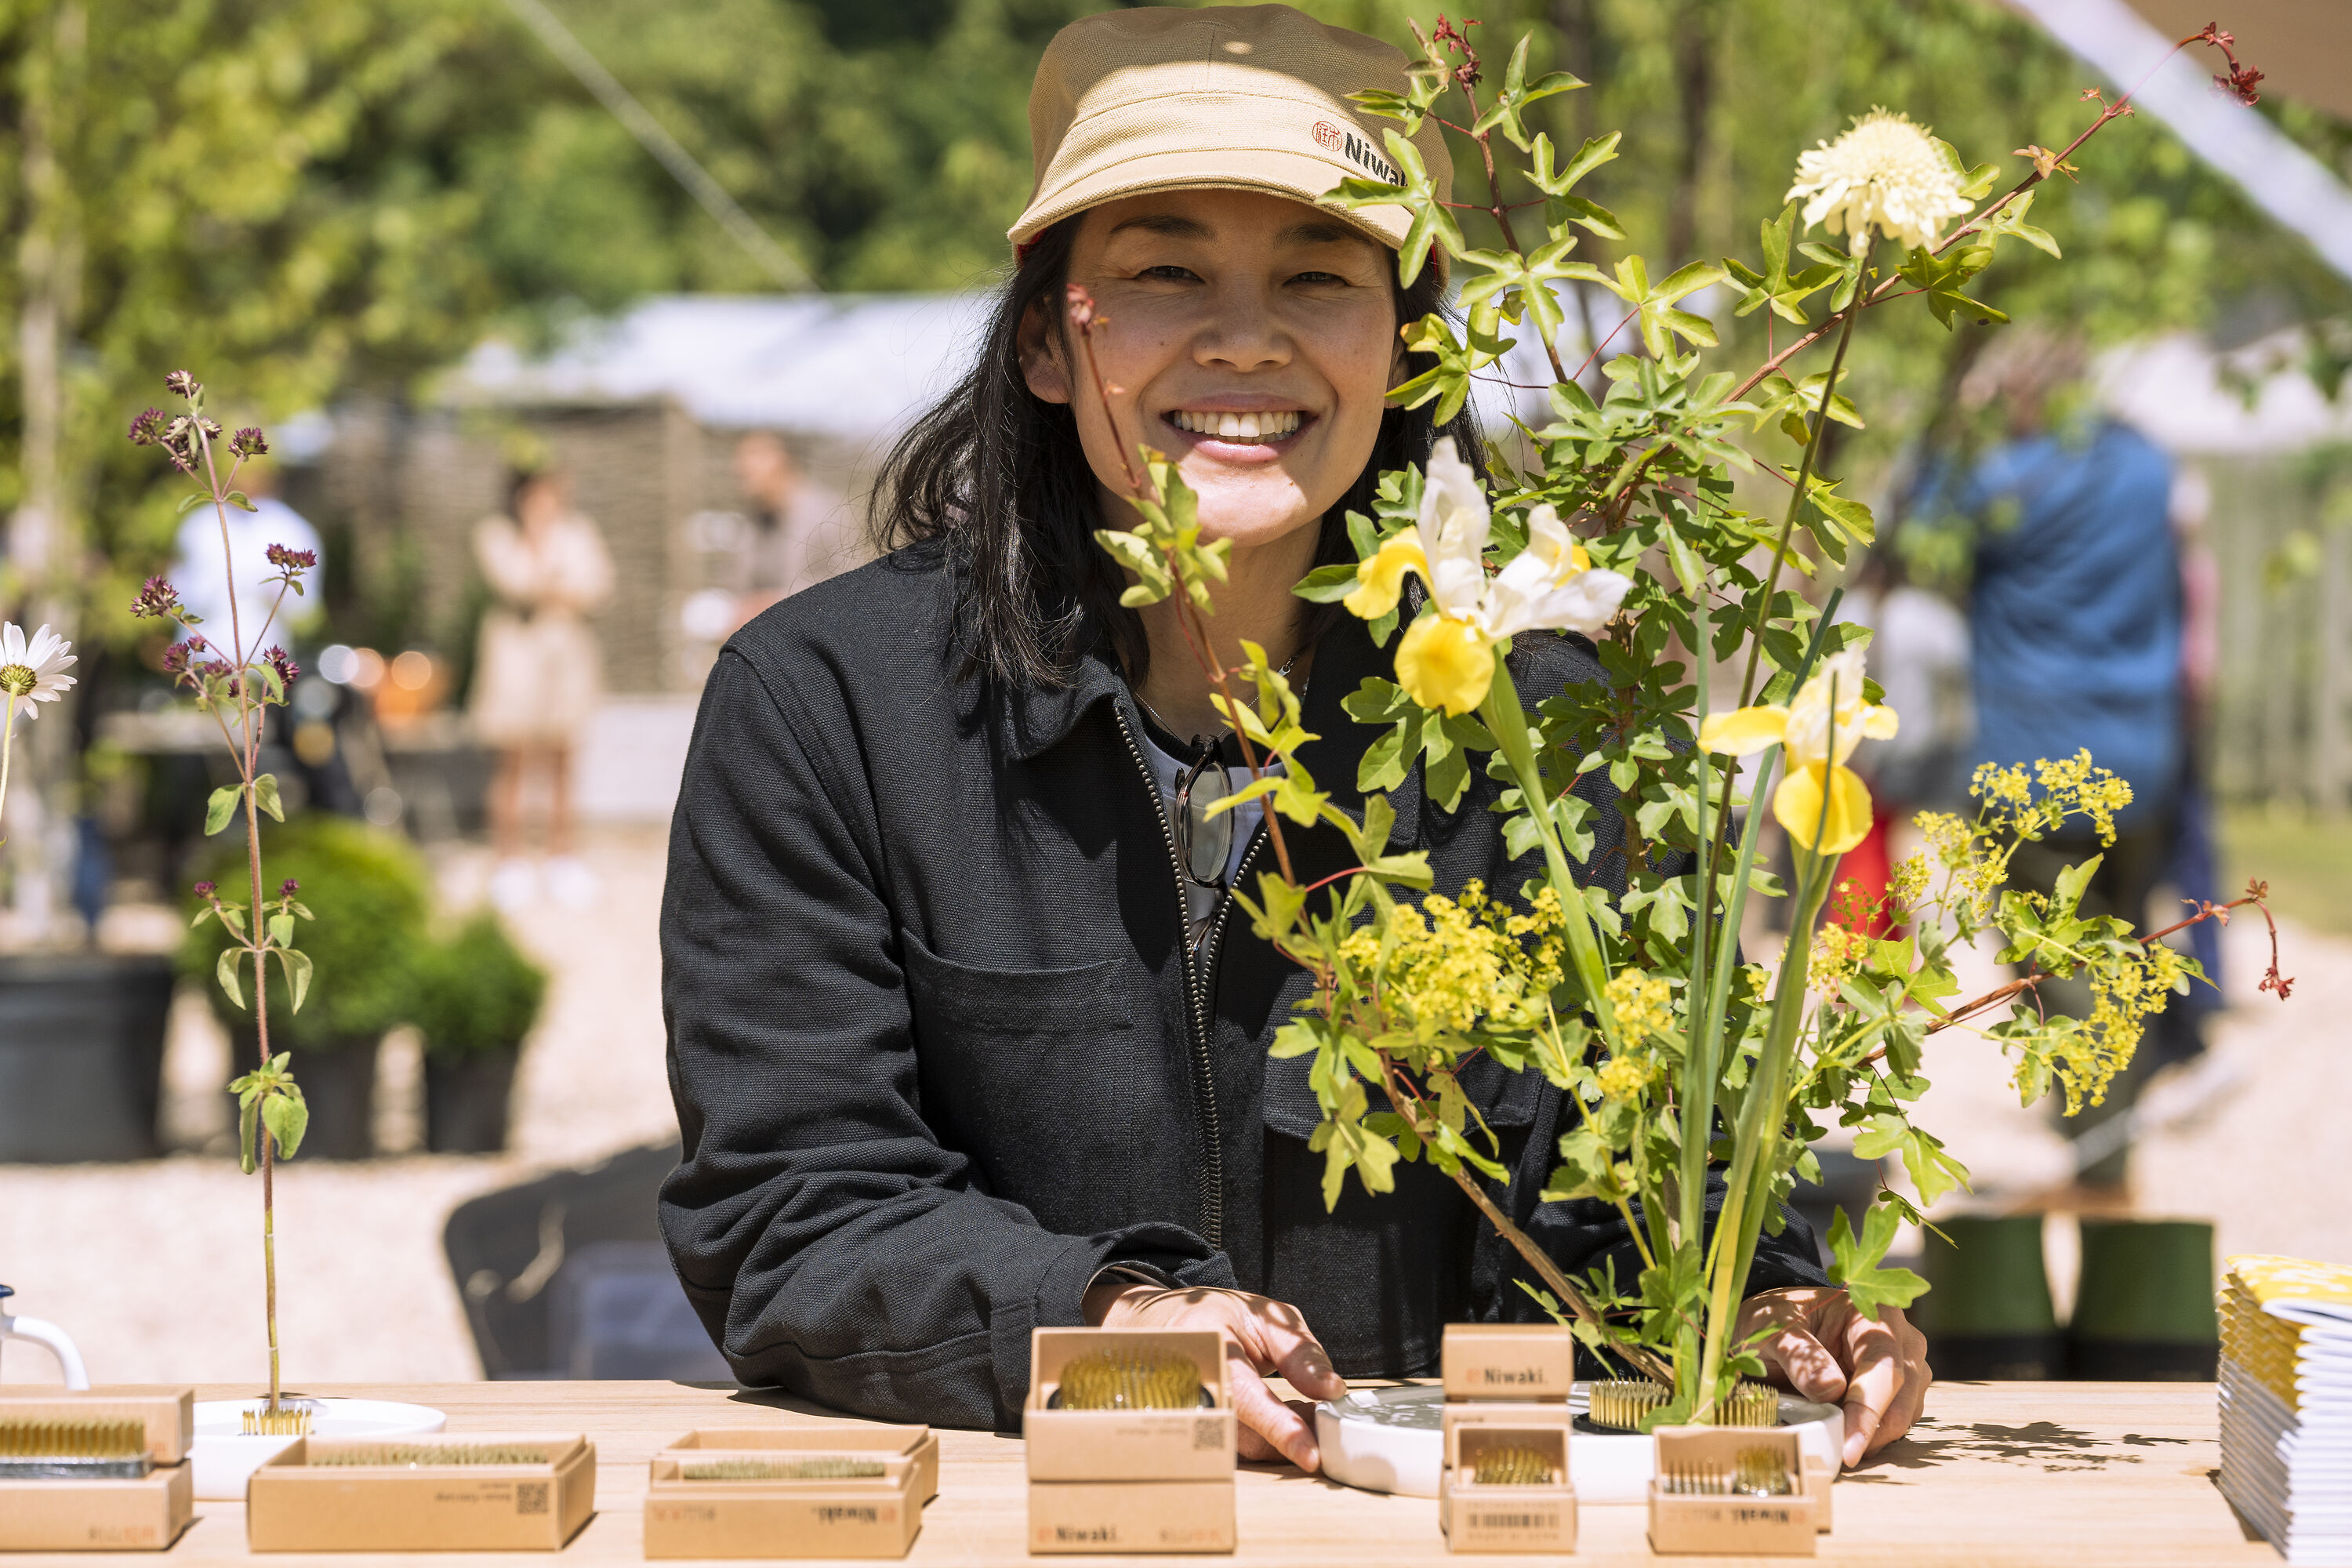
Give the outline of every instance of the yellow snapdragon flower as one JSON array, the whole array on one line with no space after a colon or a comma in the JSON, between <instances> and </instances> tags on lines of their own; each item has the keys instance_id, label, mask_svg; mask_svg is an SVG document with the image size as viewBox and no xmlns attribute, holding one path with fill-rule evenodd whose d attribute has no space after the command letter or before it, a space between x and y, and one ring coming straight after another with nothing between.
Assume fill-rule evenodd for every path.
<instances>
[{"instance_id":1,"label":"yellow snapdragon flower","mask_svg":"<svg viewBox=\"0 0 2352 1568\"><path fill-rule=\"evenodd\" d=\"M1632 583L1620 573L1595 567L1550 505L1538 506L1528 516L1528 545L1490 578L1484 556L1491 533L1491 508L1475 475L1450 441L1432 453L1416 522L1389 540L1357 569L1359 586L1343 601L1350 613L1374 620L1396 608L1407 572L1417 574L1430 586L1432 602L1400 641L1397 662L1400 685L1420 705L1459 716L1483 702L1494 677L1494 644L1520 632L1539 628L1596 632L1614 616Z\"/></svg>"},{"instance_id":2,"label":"yellow snapdragon flower","mask_svg":"<svg viewBox=\"0 0 2352 1568\"><path fill-rule=\"evenodd\" d=\"M1706 751L1742 757L1778 743L1786 746L1788 773L1773 797L1774 815L1795 842L1819 854L1843 854L1863 841L1872 823L1872 807L1867 787L1844 763L1863 738L1889 739L1898 731L1895 710L1864 700L1864 655L1856 648L1828 657L1789 705L1757 705L1709 717L1701 727L1699 743Z\"/></svg>"}]
</instances>

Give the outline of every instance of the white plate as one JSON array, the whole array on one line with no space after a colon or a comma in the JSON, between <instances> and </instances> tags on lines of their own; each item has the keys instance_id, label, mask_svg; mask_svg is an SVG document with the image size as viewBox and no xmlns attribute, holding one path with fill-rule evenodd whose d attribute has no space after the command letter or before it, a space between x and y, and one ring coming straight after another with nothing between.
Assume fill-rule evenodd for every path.
<instances>
[{"instance_id":1,"label":"white plate","mask_svg":"<svg viewBox=\"0 0 2352 1568\"><path fill-rule=\"evenodd\" d=\"M250 1473L295 1441L289 1436L246 1436L242 1431L242 1414L266 1408L266 1398L243 1401L205 1401L194 1405L194 1436L190 1457L194 1498L208 1500L244 1500ZM341 1437L393 1437L440 1432L446 1427L446 1413L416 1405L364 1399L282 1397L281 1406L298 1406L310 1413L310 1430L314 1436Z\"/></svg>"},{"instance_id":2,"label":"white plate","mask_svg":"<svg viewBox=\"0 0 2352 1568\"><path fill-rule=\"evenodd\" d=\"M1370 1491L1433 1498L1439 1494L1444 1458L1442 1388L1434 1384L1355 1391L1343 1400L1323 1402L1317 1406L1317 1432L1323 1472L1336 1481ZM1653 1472L1653 1440L1645 1436L1601 1436L1577 1431L1569 1443L1571 1478L1580 1503L1642 1502ZM1797 1428L1804 1454L1835 1467L1843 1446L1843 1408L1801 1400L1784 1394L1780 1402L1781 1425ZM1590 1385L1579 1383L1569 1403L1579 1415L1586 1410Z\"/></svg>"}]
</instances>

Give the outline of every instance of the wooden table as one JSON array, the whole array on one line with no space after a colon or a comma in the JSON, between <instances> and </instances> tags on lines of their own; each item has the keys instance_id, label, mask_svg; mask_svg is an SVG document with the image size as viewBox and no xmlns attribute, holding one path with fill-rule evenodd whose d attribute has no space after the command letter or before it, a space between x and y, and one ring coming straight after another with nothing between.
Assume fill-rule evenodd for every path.
<instances>
[{"instance_id":1,"label":"wooden table","mask_svg":"<svg viewBox=\"0 0 2352 1568\"><path fill-rule=\"evenodd\" d=\"M1834 1532L1819 1542L1822 1560L1924 1568L1965 1564L2271 1564L2280 1560L2267 1544L2249 1538L2211 1479L2218 1462L2215 1390L2212 1384L1937 1384L1927 1420L1837 1487ZM451 1432L585 1431L598 1447L597 1514L558 1563L640 1563L647 1458L659 1447L695 1425L827 1424L851 1419L776 1394L671 1384L605 1382L320 1386L305 1391L419 1402L447 1411ZM1356 1564L1448 1562L1433 1500L1362 1494L1282 1467L1243 1466L1236 1490L1241 1563ZM1024 1550L1025 1480L1021 1443L987 1433L944 1432L941 1482L908 1561L917 1563L1134 1565L1165 1558L1029 1557ZM1586 1504L1580 1511L1580 1563L1652 1562L1643 1507ZM240 1503L198 1502L196 1523L162 1561L299 1563L293 1555L248 1558ZM96 1554L10 1555L4 1564L88 1565ZM364 1568L400 1558L355 1553L317 1558L338 1568ZM434 1564L520 1563L528 1557L433 1555ZM1561 1563L1561 1558L1454 1558L1462 1563ZM247 1388L200 1387L199 1399L244 1397ZM156 1554L130 1553L120 1560L158 1563Z\"/></svg>"}]
</instances>

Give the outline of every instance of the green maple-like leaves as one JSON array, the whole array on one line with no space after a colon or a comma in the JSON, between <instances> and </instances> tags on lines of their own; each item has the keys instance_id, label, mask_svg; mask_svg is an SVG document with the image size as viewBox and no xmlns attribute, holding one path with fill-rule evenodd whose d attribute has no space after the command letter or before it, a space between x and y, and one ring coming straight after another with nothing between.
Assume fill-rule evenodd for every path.
<instances>
[{"instance_id":1,"label":"green maple-like leaves","mask_svg":"<svg viewBox=\"0 0 2352 1568\"><path fill-rule=\"evenodd\" d=\"M1555 150L1548 135L1538 134L1530 149L1531 166L1528 173L1530 182L1545 194L1548 226L1555 239L1562 227L1574 223L1605 238L1624 239L1624 232L1612 213L1590 200L1571 195L1574 186L1589 173L1615 158L1622 132L1612 132L1604 136L1588 139L1568 164L1554 168Z\"/></svg>"},{"instance_id":2,"label":"green maple-like leaves","mask_svg":"<svg viewBox=\"0 0 2352 1568\"><path fill-rule=\"evenodd\" d=\"M1320 199L1324 205L1348 209L1383 205L1402 205L1412 215L1407 232L1399 247L1399 283L1408 288L1418 278L1432 248L1442 245L1448 254L1459 256L1466 247L1460 227L1445 206L1418 147L1405 135L1390 130L1382 134L1390 157L1405 179L1402 184L1350 177Z\"/></svg>"},{"instance_id":3,"label":"green maple-like leaves","mask_svg":"<svg viewBox=\"0 0 2352 1568\"><path fill-rule=\"evenodd\" d=\"M1912 1270L1880 1266L1895 1237L1900 1216L1892 1205L1875 1203L1865 1216L1863 1237L1857 1241L1844 1209L1836 1210L1829 1238L1833 1260L1828 1272L1831 1282L1844 1288L1855 1310L1866 1318L1874 1318L1881 1307L1906 1308L1927 1289L1927 1281Z\"/></svg>"},{"instance_id":4,"label":"green maple-like leaves","mask_svg":"<svg viewBox=\"0 0 2352 1568\"><path fill-rule=\"evenodd\" d=\"M1958 245L1939 255L1916 247L1896 272L1923 294L1935 318L1949 330L1963 313L1984 324L2008 322L2007 314L1963 292L1969 280L1990 265L1994 256L1994 244L1988 241Z\"/></svg>"},{"instance_id":5,"label":"green maple-like leaves","mask_svg":"<svg viewBox=\"0 0 2352 1568\"><path fill-rule=\"evenodd\" d=\"M1590 264L1566 259L1578 243L1572 235L1552 240L1527 256L1485 249L1465 252L1463 261L1484 270L1462 289L1460 301L1475 336L1492 336L1504 319L1517 324L1523 317L1531 321L1543 342L1554 342L1566 321L1560 298L1550 285L1575 280L1606 282L1601 271Z\"/></svg>"},{"instance_id":6,"label":"green maple-like leaves","mask_svg":"<svg viewBox=\"0 0 2352 1568\"><path fill-rule=\"evenodd\" d=\"M1196 495L1185 485L1173 461L1149 447L1139 448L1150 486L1150 494L1128 498L1139 521L1132 531L1097 530L1096 542L1137 579L1123 593L1119 603L1130 608L1159 603L1173 592L1180 572L1190 601L1202 615L1213 613L1211 584L1226 580L1230 541L1202 542Z\"/></svg>"},{"instance_id":7,"label":"green maple-like leaves","mask_svg":"<svg viewBox=\"0 0 2352 1568\"><path fill-rule=\"evenodd\" d=\"M1465 337L1458 340L1443 316L1433 313L1402 330L1402 342L1410 352L1435 355L1438 363L1391 390L1387 401L1400 407L1413 408L1435 400L1438 405L1432 416L1433 424L1443 426L1453 419L1466 400L1475 374L1496 362L1516 342L1481 330L1474 318Z\"/></svg>"},{"instance_id":8,"label":"green maple-like leaves","mask_svg":"<svg viewBox=\"0 0 2352 1568\"><path fill-rule=\"evenodd\" d=\"M1679 300L1727 277L1724 268L1709 263L1691 262L1653 286L1643 258L1631 255L1619 262L1613 278L1592 270L1591 279L1637 310L1643 342L1652 356L1662 358L1672 354L1675 336L1702 346L1714 347L1719 342L1712 323L1704 317L1675 308Z\"/></svg>"},{"instance_id":9,"label":"green maple-like leaves","mask_svg":"<svg viewBox=\"0 0 2352 1568\"><path fill-rule=\"evenodd\" d=\"M1729 277L1746 290L1733 314L1743 318L1768 303L1774 313L1795 324L1808 327L1811 321L1802 307L1805 300L1845 276L1845 267L1822 262L1792 275L1788 267L1798 206L1791 202L1775 220L1769 220L1759 226L1765 268L1759 273L1735 258L1727 258L1724 265Z\"/></svg>"},{"instance_id":10,"label":"green maple-like leaves","mask_svg":"<svg viewBox=\"0 0 2352 1568\"><path fill-rule=\"evenodd\" d=\"M1545 98L1586 87L1587 83L1567 72L1550 72L1530 83L1525 79L1531 36L1522 36L1507 64L1503 83L1493 102L1471 126L1474 136L1499 129L1513 145L1528 152L1532 145L1521 117L1525 108Z\"/></svg>"}]
</instances>

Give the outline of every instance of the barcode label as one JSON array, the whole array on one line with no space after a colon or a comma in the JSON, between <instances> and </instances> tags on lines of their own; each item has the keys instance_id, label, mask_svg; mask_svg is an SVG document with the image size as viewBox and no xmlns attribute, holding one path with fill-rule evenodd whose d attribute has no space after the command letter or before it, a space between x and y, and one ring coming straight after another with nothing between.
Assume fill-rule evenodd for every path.
<instances>
[{"instance_id":1,"label":"barcode label","mask_svg":"<svg viewBox=\"0 0 2352 1568\"><path fill-rule=\"evenodd\" d=\"M549 1483L544 1481L522 1481L516 1484L516 1512L520 1515L544 1515L549 1511Z\"/></svg>"},{"instance_id":2,"label":"barcode label","mask_svg":"<svg viewBox=\"0 0 2352 1568\"><path fill-rule=\"evenodd\" d=\"M1473 1529L1496 1530L1551 1530L1559 1528L1559 1515L1555 1511L1516 1513L1499 1513L1469 1511L1465 1522Z\"/></svg>"},{"instance_id":3,"label":"barcode label","mask_svg":"<svg viewBox=\"0 0 2352 1568\"><path fill-rule=\"evenodd\" d=\"M1197 1451L1211 1451L1223 1447L1225 1426L1222 1416L1197 1417L1194 1424L1193 1448Z\"/></svg>"}]
</instances>

